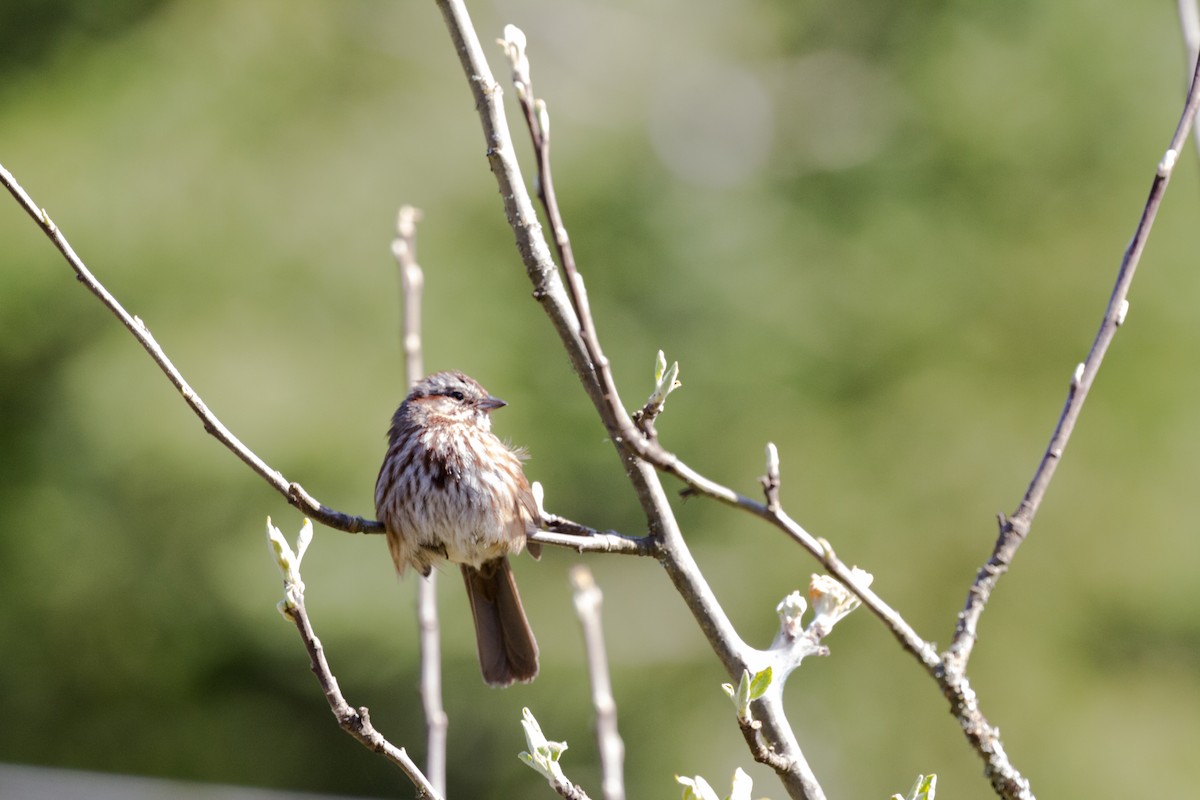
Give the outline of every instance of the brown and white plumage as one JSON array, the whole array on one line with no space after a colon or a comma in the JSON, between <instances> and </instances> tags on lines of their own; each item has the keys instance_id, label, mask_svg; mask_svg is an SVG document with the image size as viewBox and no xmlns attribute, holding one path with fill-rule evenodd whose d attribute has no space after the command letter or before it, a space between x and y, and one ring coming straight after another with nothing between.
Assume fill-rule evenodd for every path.
<instances>
[{"instance_id":1,"label":"brown and white plumage","mask_svg":"<svg viewBox=\"0 0 1200 800\"><path fill-rule=\"evenodd\" d=\"M442 561L460 564L473 613L482 672L488 684L503 685L532 679L537 673L537 645L527 621L507 557L523 551L528 533L536 529L539 513L521 464L523 453L510 448L491 432L490 412L505 405L462 372L440 372L418 383L394 414L389 432L389 445L376 485L376 512L386 528L388 547L399 574L411 566L425 576Z\"/></svg>"}]
</instances>

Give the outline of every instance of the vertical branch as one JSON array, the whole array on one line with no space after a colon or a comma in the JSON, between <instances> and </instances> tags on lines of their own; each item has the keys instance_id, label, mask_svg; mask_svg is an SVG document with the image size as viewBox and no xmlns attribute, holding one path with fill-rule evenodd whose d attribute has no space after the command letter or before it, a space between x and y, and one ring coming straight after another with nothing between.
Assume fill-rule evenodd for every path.
<instances>
[{"instance_id":1,"label":"vertical branch","mask_svg":"<svg viewBox=\"0 0 1200 800\"><path fill-rule=\"evenodd\" d=\"M438 792L444 794L446 779L446 755L448 720L442 701L441 680L440 635L437 606L436 571L427 576L419 576L417 605L420 657L420 692L426 723L427 749L426 773ZM424 375L421 329L421 309L424 278L422 270L416 260L415 226L421 215L418 209L405 205L400 208L397 223L397 235L391 246L400 275L403 312L402 335L406 369L406 385L411 389Z\"/></svg>"},{"instance_id":2,"label":"vertical branch","mask_svg":"<svg viewBox=\"0 0 1200 800\"><path fill-rule=\"evenodd\" d=\"M397 263L401 283L403 314L402 330L407 386L411 388L424 377L423 354L421 328L422 295L424 282L423 272L416 260L416 224L422 217L421 211L407 204L399 209L397 223L397 235L392 244L392 251Z\"/></svg>"},{"instance_id":3,"label":"vertical branch","mask_svg":"<svg viewBox=\"0 0 1200 800\"><path fill-rule=\"evenodd\" d=\"M616 704L612 691L600 611L602 600L602 593L589 569L581 564L571 569L570 578L574 590L573 600L583 633L593 705L596 715L596 735L601 764L602 782L601 786L604 800L624 800L625 794L623 771L624 745L618 729Z\"/></svg>"}]
</instances>

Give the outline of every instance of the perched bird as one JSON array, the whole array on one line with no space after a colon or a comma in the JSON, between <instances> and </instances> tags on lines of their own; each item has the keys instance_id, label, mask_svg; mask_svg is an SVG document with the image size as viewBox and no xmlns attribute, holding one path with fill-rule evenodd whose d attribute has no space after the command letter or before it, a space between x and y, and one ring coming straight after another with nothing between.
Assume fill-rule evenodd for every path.
<instances>
[{"instance_id":1,"label":"perched bird","mask_svg":"<svg viewBox=\"0 0 1200 800\"><path fill-rule=\"evenodd\" d=\"M521 552L541 517L522 467L524 452L512 449L491 432L490 412L506 404L460 371L436 372L415 385L392 417L388 448L377 481L375 498L377 517L385 526L389 551L400 575L410 566L426 576L443 560L460 564L475 624L479 659L485 682L496 687L533 679L538 672L538 651L507 557ZM540 555L540 545L529 544L531 555Z\"/></svg>"}]
</instances>

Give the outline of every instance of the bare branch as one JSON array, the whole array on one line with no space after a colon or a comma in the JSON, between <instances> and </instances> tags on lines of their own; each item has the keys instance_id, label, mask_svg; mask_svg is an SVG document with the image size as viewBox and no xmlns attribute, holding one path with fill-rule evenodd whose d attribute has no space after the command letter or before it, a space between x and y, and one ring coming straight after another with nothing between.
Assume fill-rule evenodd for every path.
<instances>
[{"instance_id":1,"label":"bare branch","mask_svg":"<svg viewBox=\"0 0 1200 800\"><path fill-rule=\"evenodd\" d=\"M776 476L770 466L764 486L767 504L756 502L695 472L659 444L652 425L641 430L624 410L591 321L581 277L576 270L570 273L574 314L581 322L577 337L562 337L576 365L585 355L598 386L598 398L585 376L584 381L614 442L622 452L684 480L690 492L701 493L766 519L806 548L884 622L904 648L938 681L947 697L958 699L952 706L971 743L985 760L985 770L1004 797L1029 797L1028 784L1010 764L994 729L986 724L965 677L947 682L935 648L917 634L910 625L865 585L836 557L828 543L813 537L779 508ZM780 760L772 759L792 796L820 796L821 789L808 767L783 714L781 701L763 698L760 724L767 746ZM532 95L527 60L521 48L522 73L516 74L517 90L538 156L538 186L545 205L553 206L554 192L548 171L543 168L548 159L542 140L547 129L545 108ZM495 91L476 90L477 103L490 141L494 130L507 132ZM503 159L493 158L492 165L507 201L520 177L515 168L505 170ZM723 643L733 643L707 629L702 614L721 610L713 603L706 611L693 605L693 611L720 655ZM691 560L683 546L664 535L664 565L670 569L674 555ZM487 75L482 59L471 60L468 47L458 46L469 76ZM547 217L553 221L557 238L562 224L556 209L547 208ZM686 600L695 584L675 579ZM509 218L521 242L520 218L510 213ZM447 3L442 6L454 35L455 20ZM722 654L732 676L738 669ZM470 26L463 9L457 21ZM535 248L521 247L522 255L535 252ZM571 318L561 310L557 316L565 321ZM551 303L542 305L555 318ZM526 264L531 275L536 274L527 257ZM583 354L574 353L571 346L582 347ZM456 35L456 43L467 41ZM657 520L650 514L652 528Z\"/></svg>"},{"instance_id":2,"label":"bare branch","mask_svg":"<svg viewBox=\"0 0 1200 800\"><path fill-rule=\"evenodd\" d=\"M582 280L576 271L571 281L572 297L568 297L545 240L514 154L500 89L494 79L462 0L437 0L473 94L487 146L487 154L518 249L534 288L534 295L559 334L571 362L616 447L647 519L652 538L659 540L661 564L729 674L735 676L763 661L763 655L743 643L712 591L686 545L655 469L641 457L637 443L644 442L621 402L608 363L596 337ZM783 714L781 702L763 710L764 732L774 749L789 756L789 768L779 776L790 796L810 800L824 799L823 791L800 751L799 745ZM544 197L551 198L544 185L549 176L539 175Z\"/></svg>"},{"instance_id":3,"label":"bare branch","mask_svg":"<svg viewBox=\"0 0 1200 800\"><path fill-rule=\"evenodd\" d=\"M443 796L422 773L403 748L393 745L372 726L367 707L353 708L345 699L336 680L330 669L322 646L313 629L305 608L301 594L286 613L296 626L311 660L311 669L316 676L332 712L341 728L371 751L379 754L400 768L413 783L417 790L417 797L435 800Z\"/></svg>"},{"instance_id":4,"label":"bare branch","mask_svg":"<svg viewBox=\"0 0 1200 800\"><path fill-rule=\"evenodd\" d=\"M541 530L529 535L529 542L566 548L578 552L603 553L654 557L660 550L656 542L648 537L629 537L614 533L597 532L593 535L585 536L574 533L561 533L554 531Z\"/></svg>"},{"instance_id":5,"label":"bare branch","mask_svg":"<svg viewBox=\"0 0 1200 800\"><path fill-rule=\"evenodd\" d=\"M5 168L0 164L0 181L34 220L65 258L82 284L100 300L122 323L143 347L201 421L205 429L280 493L292 505L308 516L329 527L351 533L380 533L384 528L377 521L342 513L321 504L305 491L298 483L290 482L278 471L273 469L231 433L209 409L166 355L142 320L128 313L87 268L45 210L38 206Z\"/></svg>"},{"instance_id":6,"label":"bare branch","mask_svg":"<svg viewBox=\"0 0 1200 800\"><path fill-rule=\"evenodd\" d=\"M404 748L396 747L372 726L367 707L354 708L345 699L327 661L323 647L312 626L304 602L304 586L300 574L300 565L307 543L306 537L311 535L311 524L307 519L295 553L268 519L267 530L279 566L284 575L284 600L279 603L280 612L294 624L310 657L311 668L320 685L332 712L341 728L368 749L379 754L402 770L416 788L418 799L440 800L442 796L410 758Z\"/></svg>"},{"instance_id":7,"label":"bare branch","mask_svg":"<svg viewBox=\"0 0 1200 800\"><path fill-rule=\"evenodd\" d=\"M200 419L206 430L249 466L305 515L328 527L350 533L384 533L383 524L375 520L342 513L321 504L298 483L290 482L279 472L273 469L234 436L206 406L154 339L146 325L138 318L129 314L89 270L45 211L40 208L6 169L0 164L0 181L61 252L82 283L120 320L160 368ZM652 556L658 553L658 544L647 537L624 536L613 531L601 532L552 514L545 522L547 530L534 535L530 540L553 546L569 548L581 552L605 552Z\"/></svg>"},{"instance_id":8,"label":"bare branch","mask_svg":"<svg viewBox=\"0 0 1200 800\"><path fill-rule=\"evenodd\" d=\"M440 632L437 605L436 572L428 576L418 576L417 614L419 630L420 668L420 693L426 724L426 768L432 784L439 792L444 793L446 786L446 759L447 737L449 721L442 702L442 680L440 650Z\"/></svg>"},{"instance_id":9,"label":"bare branch","mask_svg":"<svg viewBox=\"0 0 1200 800\"><path fill-rule=\"evenodd\" d=\"M1196 63L1185 105L1168 148L1156 169L1146 202L1132 238L1124 253L1113 289L1096 336L1086 360L1078 365L1071 377L1066 401L1048 445L1022 500L1014 515L1000 518L1000 532L992 553L978 573L959 616L951 646L945 655L946 669L952 675L964 673L977 637L978 621L999 578L1007 571L1016 552L1026 537L1065 450L1098 371L1118 328L1124 323L1129 309L1128 294L1133 278L1177 160L1184 145L1200 104L1200 63Z\"/></svg>"},{"instance_id":10,"label":"bare branch","mask_svg":"<svg viewBox=\"0 0 1200 800\"><path fill-rule=\"evenodd\" d=\"M553 235L553 240L559 263L566 277L566 287L585 341L596 339L594 324L582 278L577 268L567 230L557 203L550 156L550 135L548 110L544 100L537 99L533 92L529 61L525 53L525 36L520 30L510 25L505 28L506 38L502 41L513 67L513 81L530 136L537 162L538 175L535 184Z\"/></svg>"},{"instance_id":11,"label":"bare branch","mask_svg":"<svg viewBox=\"0 0 1200 800\"><path fill-rule=\"evenodd\" d=\"M904 649L913 655L932 676L940 663L935 648L920 636L900 615L868 587L860 585L850 567L839 559L828 542L812 535L793 519L780 507L773 509L767 504L758 502L702 475L686 465L674 454L666 450L657 442L641 440L636 444L640 453L644 453L646 459L664 471L676 476L688 486L684 493L705 496L760 517L781 530L814 556L831 574L850 589L876 617L885 624Z\"/></svg>"},{"instance_id":12,"label":"bare branch","mask_svg":"<svg viewBox=\"0 0 1200 800\"><path fill-rule=\"evenodd\" d=\"M420 673L420 693L426 724L426 769L432 785L443 794L446 787L446 757L448 718L443 706L439 624L437 605L437 571L418 577L417 614L419 629ZM403 205L398 212L397 235L392 244L392 251L396 261L400 279L403 312L402 341L405 357L407 387L411 388L424 377L421 319L423 272L416 259L416 223L421 217L421 212L410 205Z\"/></svg>"},{"instance_id":13,"label":"bare branch","mask_svg":"<svg viewBox=\"0 0 1200 800\"><path fill-rule=\"evenodd\" d=\"M1045 451L1019 507L1011 517L1000 515L1000 532L990 557L978 572L959 617L952 642L934 673L968 740L985 761L985 774L998 794L1007 798L1033 799L1028 781L1010 764L998 734L979 710L977 698L964 673L976 642L979 619L1000 577L1007 571L1016 552L1027 535L1067 445L1089 391L1118 328L1124 323L1129 309L1127 294L1176 162L1200 106L1200 63L1196 63L1185 105L1165 155L1159 163L1134 235L1122 258L1116 281L1095 339L1087 357L1072 374L1064 407Z\"/></svg>"},{"instance_id":14,"label":"bare branch","mask_svg":"<svg viewBox=\"0 0 1200 800\"><path fill-rule=\"evenodd\" d=\"M1185 46L1186 69L1188 74L1192 73L1200 62L1200 11L1197 7L1197 0L1177 0L1178 13ZM1195 132L1194 141L1198 152L1200 152L1200 128Z\"/></svg>"},{"instance_id":15,"label":"bare branch","mask_svg":"<svg viewBox=\"0 0 1200 800\"><path fill-rule=\"evenodd\" d=\"M593 706L596 714L596 734L601 764L602 783L601 787L604 800L624 800L625 794L623 767L625 748L617 726L617 709L611 685L600 613L602 594L590 570L585 565L576 565L570 572L575 609L583 632Z\"/></svg>"},{"instance_id":16,"label":"bare branch","mask_svg":"<svg viewBox=\"0 0 1200 800\"><path fill-rule=\"evenodd\" d=\"M403 312L402 341L405 357L407 387L412 387L424 377L421 317L424 274L416 259L416 223L422 218L422 212L410 205L404 205L399 210L397 218L397 235L392 244L392 252L397 264L400 280Z\"/></svg>"},{"instance_id":17,"label":"bare branch","mask_svg":"<svg viewBox=\"0 0 1200 800\"><path fill-rule=\"evenodd\" d=\"M791 766L789 760L769 747L763 738L759 736L760 727L752 720L739 717L738 724L752 756L757 762L769 767L777 772L786 772Z\"/></svg>"}]
</instances>

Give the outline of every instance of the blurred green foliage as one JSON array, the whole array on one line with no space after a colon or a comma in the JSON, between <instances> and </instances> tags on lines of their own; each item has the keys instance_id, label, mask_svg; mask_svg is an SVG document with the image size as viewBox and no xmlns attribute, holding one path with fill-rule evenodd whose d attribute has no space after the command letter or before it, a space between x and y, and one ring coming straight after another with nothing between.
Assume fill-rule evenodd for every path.
<instances>
[{"instance_id":1,"label":"blurred green foliage","mask_svg":"<svg viewBox=\"0 0 1200 800\"><path fill-rule=\"evenodd\" d=\"M656 350L681 363L683 384L657 426L666 444L708 475L754 494L766 440L780 445L785 505L847 560L875 572L877 588L928 638L946 643L968 584L994 541L994 513L1014 509L1056 419L1073 366L1084 356L1180 104L1185 72L1173 9L1164 4L907 2L580 3L475 3L476 24L486 42L512 21L528 33L536 91L550 103L559 194L607 351L631 406L649 393ZM149 327L213 410L261 457L335 508L368 515L387 418L403 394L396 279L388 250L396 207L407 201L426 210L418 241L426 276L426 365L465 370L510 402L496 429L529 449L552 511L635 534L643 524L619 466L530 292L503 218L467 87L432 2L0 2L0 159L52 215L93 270ZM12 202L3 204L0 230L0 760L376 796L407 795L399 775L335 729L293 631L275 613L280 583L263 541L267 514L294 536L299 516L208 436L126 332L77 284L57 253ZM1197 178L1192 151L1183 158L1131 298L1133 303L1034 531L984 619L971 675L1012 756L1042 796L1188 795L1195 784L1189 762L1200 741L1200 625L1194 478L1200 465ZM597 557L632 797L675 796L674 774L703 774L720 785L741 764L766 796L783 794L749 759L719 684L727 679L656 563ZM787 689L798 736L831 797L883 797L925 771L957 798L992 796L936 690L878 623L861 610L830 639L832 657L807 663ZM568 740L567 774L587 787L598 781L582 657L564 572L579 557L558 551L517 566L545 661L534 685L490 692L479 680L463 596L451 571L442 582L452 797L504 798L546 791L519 761L521 706L531 706L549 737ZM421 754L412 581L396 582L380 538L319 531L304 567L309 607L344 691L394 740ZM679 515L698 558L747 641L770 642L778 599L807 583L813 562L776 532L709 502L679 502Z\"/></svg>"}]
</instances>

